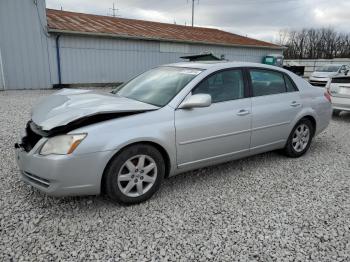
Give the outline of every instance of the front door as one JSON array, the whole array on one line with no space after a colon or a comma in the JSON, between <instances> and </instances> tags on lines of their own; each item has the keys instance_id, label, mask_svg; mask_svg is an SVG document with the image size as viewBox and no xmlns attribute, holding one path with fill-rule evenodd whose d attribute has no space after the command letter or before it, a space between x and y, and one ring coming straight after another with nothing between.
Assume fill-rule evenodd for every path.
<instances>
[{"instance_id":1,"label":"front door","mask_svg":"<svg viewBox=\"0 0 350 262\"><path fill-rule=\"evenodd\" d=\"M247 98L244 78L243 73L240 69L232 69L218 72L206 78L192 90L192 94L210 94L212 98L212 104L208 107L204 108L182 109L176 109L175 114L176 139L177 153L177 163L180 168L218 160L248 153L251 133L251 98Z\"/></svg>"}]
</instances>

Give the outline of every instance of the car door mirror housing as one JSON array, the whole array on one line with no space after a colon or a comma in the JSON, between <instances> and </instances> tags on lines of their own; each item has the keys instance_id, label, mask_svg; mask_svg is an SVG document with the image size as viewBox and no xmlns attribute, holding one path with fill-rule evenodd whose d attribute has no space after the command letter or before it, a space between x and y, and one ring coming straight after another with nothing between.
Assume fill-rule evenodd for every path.
<instances>
[{"instance_id":1,"label":"car door mirror housing","mask_svg":"<svg viewBox=\"0 0 350 262\"><path fill-rule=\"evenodd\" d=\"M183 109L187 109L204 107L208 107L211 105L212 99L210 95L208 94L196 94L194 95L193 95L188 98L180 104L179 108Z\"/></svg>"}]
</instances>

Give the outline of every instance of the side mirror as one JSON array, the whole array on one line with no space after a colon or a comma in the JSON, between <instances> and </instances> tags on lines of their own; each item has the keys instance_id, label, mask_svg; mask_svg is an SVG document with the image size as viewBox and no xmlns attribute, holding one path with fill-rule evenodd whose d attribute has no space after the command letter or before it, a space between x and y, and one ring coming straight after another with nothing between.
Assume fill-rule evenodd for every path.
<instances>
[{"instance_id":1,"label":"side mirror","mask_svg":"<svg viewBox=\"0 0 350 262\"><path fill-rule=\"evenodd\" d=\"M208 94L197 94L193 95L188 98L180 104L179 108L183 109L187 109L203 107L207 107L211 105L211 96Z\"/></svg>"}]
</instances>

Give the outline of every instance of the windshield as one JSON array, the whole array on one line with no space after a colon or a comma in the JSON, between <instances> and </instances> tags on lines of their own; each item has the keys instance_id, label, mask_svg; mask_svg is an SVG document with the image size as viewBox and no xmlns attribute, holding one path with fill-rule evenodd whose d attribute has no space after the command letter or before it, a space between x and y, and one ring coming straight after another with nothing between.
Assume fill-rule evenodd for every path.
<instances>
[{"instance_id":1,"label":"windshield","mask_svg":"<svg viewBox=\"0 0 350 262\"><path fill-rule=\"evenodd\" d=\"M331 66L326 66L320 67L315 71L319 72L337 72L339 70L340 66L329 65Z\"/></svg>"},{"instance_id":2,"label":"windshield","mask_svg":"<svg viewBox=\"0 0 350 262\"><path fill-rule=\"evenodd\" d=\"M202 70L190 68L170 67L159 67L141 74L127 83L121 86L118 90L113 92L121 96L136 100L161 107L165 105L195 77L202 72Z\"/></svg>"}]
</instances>

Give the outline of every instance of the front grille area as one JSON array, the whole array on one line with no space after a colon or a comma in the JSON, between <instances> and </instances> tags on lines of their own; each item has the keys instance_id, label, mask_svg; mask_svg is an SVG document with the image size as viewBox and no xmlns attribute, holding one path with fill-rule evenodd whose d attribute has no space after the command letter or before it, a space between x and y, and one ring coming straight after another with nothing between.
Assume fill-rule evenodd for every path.
<instances>
[{"instance_id":1,"label":"front grille area","mask_svg":"<svg viewBox=\"0 0 350 262\"><path fill-rule=\"evenodd\" d=\"M42 137L42 136L36 133L32 130L31 125L34 123L30 121L27 123L26 130L26 136L22 138L21 145L24 149L27 153L28 152L34 148L34 147Z\"/></svg>"},{"instance_id":2,"label":"front grille area","mask_svg":"<svg viewBox=\"0 0 350 262\"><path fill-rule=\"evenodd\" d=\"M34 183L43 187L48 188L50 185L50 181L46 179L44 179L28 172L23 172L23 176L24 176L29 180Z\"/></svg>"}]
</instances>

